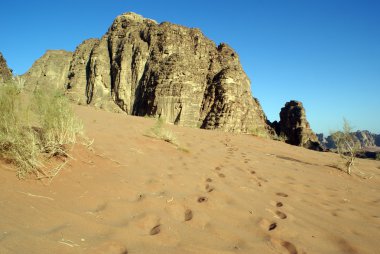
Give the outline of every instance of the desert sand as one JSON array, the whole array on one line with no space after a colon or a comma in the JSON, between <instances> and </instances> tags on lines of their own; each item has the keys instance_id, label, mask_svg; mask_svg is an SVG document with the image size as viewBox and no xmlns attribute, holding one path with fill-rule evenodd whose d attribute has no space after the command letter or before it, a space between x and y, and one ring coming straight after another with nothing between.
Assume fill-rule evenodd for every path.
<instances>
[{"instance_id":1,"label":"desert sand","mask_svg":"<svg viewBox=\"0 0 380 254\"><path fill-rule=\"evenodd\" d=\"M380 253L380 162L371 160L358 160L353 177L335 168L339 163L339 156L332 153L317 152L275 141L247 135L210 131L174 126L168 126L177 138L181 149L167 142L143 135L154 125L155 120L105 112L86 107L77 106L76 111L85 124L86 135L95 140L90 150L78 143L70 153L73 157L50 184L35 180L18 180L12 167L2 162L0 166L0 254L17 253L105 253L109 254L156 253L309 253Z\"/></svg>"}]
</instances>

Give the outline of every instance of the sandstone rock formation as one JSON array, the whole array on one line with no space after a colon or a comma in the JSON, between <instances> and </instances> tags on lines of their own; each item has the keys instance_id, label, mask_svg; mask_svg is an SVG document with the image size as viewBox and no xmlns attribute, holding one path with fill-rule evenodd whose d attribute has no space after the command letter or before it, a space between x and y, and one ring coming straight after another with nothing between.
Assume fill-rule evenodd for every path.
<instances>
[{"instance_id":1,"label":"sandstone rock formation","mask_svg":"<svg viewBox=\"0 0 380 254\"><path fill-rule=\"evenodd\" d=\"M203 35L199 29L188 28L166 22L160 23L133 13L126 13L117 17L105 35L100 39L87 39L72 53L64 51L49 51L33 64L32 68L23 76L27 79L26 87L32 89L36 86L48 86L65 87L70 98L80 104L87 104L113 111L124 111L129 114L140 116L151 116L164 118L168 122L186 126L235 132L251 133L267 137L274 135L284 136L289 144L320 150L320 146L306 119L305 112L301 103L294 101L288 102L280 112L281 122L269 123L257 99L252 97L249 80L241 66L237 53L226 44L217 45Z\"/></svg>"},{"instance_id":2,"label":"sandstone rock formation","mask_svg":"<svg viewBox=\"0 0 380 254\"><path fill-rule=\"evenodd\" d=\"M228 45L224 44L217 46L197 29L192 29L166 22L159 24L154 21L133 13L127 13L117 17L108 31L100 40L87 40L78 47L71 62L66 84L69 93L78 95L77 100L100 107L109 104L110 100L114 102L124 111L132 115L163 117L168 122L187 126L238 132L258 131L267 135L270 130L265 116L258 101L251 96L250 83L240 64L238 56Z\"/></svg>"},{"instance_id":3,"label":"sandstone rock formation","mask_svg":"<svg viewBox=\"0 0 380 254\"><path fill-rule=\"evenodd\" d=\"M12 78L12 72L9 68L4 57L3 56L1 52L0 53L0 83L6 82Z\"/></svg>"},{"instance_id":4,"label":"sandstone rock formation","mask_svg":"<svg viewBox=\"0 0 380 254\"><path fill-rule=\"evenodd\" d=\"M62 50L48 50L42 57L37 60L23 77L25 80L25 89L32 91L37 87L47 88L52 87L64 87L68 73L70 62L72 57L72 53Z\"/></svg>"},{"instance_id":5,"label":"sandstone rock formation","mask_svg":"<svg viewBox=\"0 0 380 254\"><path fill-rule=\"evenodd\" d=\"M305 110L301 102L292 100L292 101L286 103L284 107L281 109L280 116L280 121L272 123L272 125L276 132L278 136L285 138L286 142L292 145L301 146L311 149L316 150L323 150L319 143L317 136L313 133L307 120Z\"/></svg>"}]
</instances>

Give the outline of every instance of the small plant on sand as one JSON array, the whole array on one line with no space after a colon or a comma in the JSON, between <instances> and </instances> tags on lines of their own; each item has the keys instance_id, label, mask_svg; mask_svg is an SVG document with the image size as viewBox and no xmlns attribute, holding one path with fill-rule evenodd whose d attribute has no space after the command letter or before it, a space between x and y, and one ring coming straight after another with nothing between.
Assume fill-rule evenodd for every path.
<instances>
[{"instance_id":1,"label":"small plant on sand","mask_svg":"<svg viewBox=\"0 0 380 254\"><path fill-rule=\"evenodd\" d=\"M83 128L82 124L75 115L67 97L65 97L63 91L56 90L44 92L38 90L34 92L33 101L33 109L38 116L38 122L41 129L40 137L43 152L47 153L51 156L61 155L68 156L65 146L76 143L76 139L78 135L82 134Z\"/></svg>"},{"instance_id":2,"label":"small plant on sand","mask_svg":"<svg viewBox=\"0 0 380 254\"><path fill-rule=\"evenodd\" d=\"M172 131L169 130L164 127L164 121L162 118L158 118L154 126L148 131L147 136L153 137L167 142L173 144L177 146L179 146L178 142L175 136Z\"/></svg>"},{"instance_id":3,"label":"small plant on sand","mask_svg":"<svg viewBox=\"0 0 380 254\"><path fill-rule=\"evenodd\" d=\"M281 132L280 134L275 136L274 139L275 140L283 142L286 142L287 141L287 137L286 137L285 133Z\"/></svg>"},{"instance_id":4,"label":"small plant on sand","mask_svg":"<svg viewBox=\"0 0 380 254\"><path fill-rule=\"evenodd\" d=\"M28 108L22 106L20 94L22 92L14 85L12 84L0 85L0 157L17 166L18 169L17 174L19 178L23 178L30 173L35 172L40 165L38 158L39 152L38 146L35 145L39 142L35 133L28 122L29 116L29 112Z\"/></svg>"},{"instance_id":5,"label":"small plant on sand","mask_svg":"<svg viewBox=\"0 0 380 254\"><path fill-rule=\"evenodd\" d=\"M379 160L380 162L380 152L377 152L376 155L376 160Z\"/></svg>"},{"instance_id":6,"label":"small plant on sand","mask_svg":"<svg viewBox=\"0 0 380 254\"><path fill-rule=\"evenodd\" d=\"M63 94L56 91L43 93L39 91L35 92L31 100L27 96L22 94L22 91L17 84L0 85L0 158L1 158L13 164L17 167L17 177L24 178L31 174L36 174L38 179L41 174L45 177L51 178L55 176L57 172L53 170L47 172L42 170L42 156L47 154L49 158L53 156L69 156L67 152L68 145L76 142L76 136L82 132L82 124L75 116L70 104ZM33 102L30 104L26 103L29 101Z\"/></svg>"},{"instance_id":7,"label":"small plant on sand","mask_svg":"<svg viewBox=\"0 0 380 254\"><path fill-rule=\"evenodd\" d=\"M338 131L334 133L332 133L332 137L336 145L338 154L343 158L345 164L346 172L350 175L357 155L361 148L360 143L351 133L352 132L352 128L349 123L345 118L344 120L343 127L342 131Z\"/></svg>"},{"instance_id":8,"label":"small plant on sand","mask_svg":"<svg viewBox=\"0 0 380 254\"><path fill-rule=\"evenodd\" d=\"M158 118L155 124L151 130L152 134L157 138L173 144L177 144L177 141L175 136L172 131L169 130L164 127L164 121L162 118Z\"/></svg>"},{"instance_id":9,"label":"small plant on sand","mask_svg":"<svg viewBox=\"0 0 380 254\"><path fill-rule=\"evenodd\" d=\"M264 127L254 126L256 127L252 127L248 129L248 133L254 136L265 138L268 138L269 137L267 132Z\"/></svg>"}]
</instances>

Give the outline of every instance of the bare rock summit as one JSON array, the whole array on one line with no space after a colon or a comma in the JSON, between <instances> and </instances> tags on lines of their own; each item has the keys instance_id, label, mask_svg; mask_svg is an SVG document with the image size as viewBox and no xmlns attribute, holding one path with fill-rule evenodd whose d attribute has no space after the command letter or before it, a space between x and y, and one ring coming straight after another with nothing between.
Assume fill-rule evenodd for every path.
<instances>
[{"instance_id":1,"label":"bare rock summit","mask_svg":"<svg viewBox=\"0 0 380 254\"><path fill-rule=\"evenodd\" d=\"M186 126L245 133L258 130L267 136L271 129L267 124L267 120L257 99L252 97L250 86L250 81L241 66L237 53L226 44L217 45L203 35L199 29L189 28L165 22L159 24L155 21L133 13L126 13L117 17L107 32L100 40L94 39L83 42L75 51L69 67L66 83L68 92L78 101L103 108L109 108L115 104L122 110L131 115L162 117L168 122Z\"/></svg>"}]
</instances>

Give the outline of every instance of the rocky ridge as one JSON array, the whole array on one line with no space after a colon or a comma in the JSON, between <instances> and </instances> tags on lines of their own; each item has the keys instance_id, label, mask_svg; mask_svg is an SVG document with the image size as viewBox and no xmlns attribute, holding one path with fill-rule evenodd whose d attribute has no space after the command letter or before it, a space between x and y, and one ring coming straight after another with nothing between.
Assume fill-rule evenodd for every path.
<instances>
[{"instance_id":1,"label":"rocky ridge","mask_svg":"<svg viewBox=\"0 0 380 254\"><path fill-rule=\"evenodd\" d=\"M7 81L11 79L12 79L12 72L9 68L6 61L1 52L0 53L0 83L6 82Z\"/></svg>"},{"instance_id":2,"label":"rocky ridge","mask_svg":"<svg viewBox=\"0 0 380 254\"><path fill-rule=\"evenodd\" d=\"M359 141L362 148L379 147L380 147L380 135L372 133L366 130L362 131L358 130L359 131L353 132L350 134L358 141ZM335 149L336 147L334 140L333 140L331 135L325 137L323 134L317 134L317 136L321 145L326 149Z\"/></svg>"},{"instance_id":3,"label":"rocky ridge","mask_svg":"<svg viewBox=\"0 0 380 254\"><path fill-rule=\"evenodd\" d=\"M37 87L47 88L52 87L64 87L66 82L68 71L69 64L71 60L72 56L72 52L68 52L64 50L48 50L42 57L38 59L26 73L22 75L25 81L25 88L30 91L34 90Z\"/></svg>"}]
</instances>

